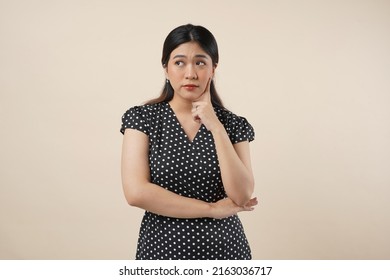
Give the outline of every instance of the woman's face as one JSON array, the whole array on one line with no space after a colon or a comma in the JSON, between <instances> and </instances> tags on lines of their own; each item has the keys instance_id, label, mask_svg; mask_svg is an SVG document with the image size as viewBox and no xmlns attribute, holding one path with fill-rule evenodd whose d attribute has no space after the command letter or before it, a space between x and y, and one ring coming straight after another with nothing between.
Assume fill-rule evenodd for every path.
<instances>
[{"instance_id":1,"label":"woman's face","mask_svg":"<svg viewBox=\"0 0 390 280\"><path fill-rule=\"evenodd\" d=\"M180 45L172 51L167 65L165 68L166 76L174 90L174 98L180 98L191 102L197 100L205 90L209 80L213 77L215 68L211 58L196 42L189 42Z\"/></svg>"}]
</instances>

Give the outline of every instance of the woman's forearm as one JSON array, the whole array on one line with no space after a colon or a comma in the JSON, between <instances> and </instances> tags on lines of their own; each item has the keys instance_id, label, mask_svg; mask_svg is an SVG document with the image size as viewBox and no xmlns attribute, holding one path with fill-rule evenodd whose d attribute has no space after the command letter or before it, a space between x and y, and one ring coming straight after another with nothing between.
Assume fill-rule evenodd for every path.
<instances>
[{"instance_id":1,"label":"woman's forearm","mask_svg":"<svg viewBox=\"0 0 390 280\"><path fill-rule=\"evenodd\" d=\"M212 204L199 200L182 196L149 182L143 182L141 183L136 183L138 186L124 186L125 196L129 204L159 215L177 218L191 218L212 217Z\"/></svg>"},{"instance_id":2,"label":"woman's forearm","mask_svg":"<svg viewBox=\"0 0 390 280\"><path fill-rule=\"evenodd\" d=\"M211 131L213 135L217 152L221 173L221 175L224 187L227 194L236 204L241 206L246 204L250 199L254 189L254 182L253 175L249 167L245 165L232 144L226 131L222 125L216 129Z\"/></svg>"}]
</instances>

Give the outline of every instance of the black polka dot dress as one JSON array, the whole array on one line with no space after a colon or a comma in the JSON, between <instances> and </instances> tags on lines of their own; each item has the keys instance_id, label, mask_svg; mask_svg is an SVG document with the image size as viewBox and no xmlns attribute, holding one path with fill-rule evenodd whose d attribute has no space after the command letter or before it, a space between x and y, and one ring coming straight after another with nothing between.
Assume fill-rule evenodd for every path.
<instances>
[{"instance_id":1,"label":"black polka dot dress","mask_svg":"<svg viewBox=\"0 0 390 280\"><path fill-rule=\"evenodd\" d=\"M186 135L169 103L162 102L155 104L131 107L123 116L121 130L122 134L128 128L139 130L147 135L149 139L149 157L151 182L180 195L209 202L215 202L226 197L221 177L218 159L212 135L202 124L192 143ZM203 218L191 219L182 219L162 216L146 211L141 224L136 255L136 259L143 260L204 260L251 259L251 251L240 220L237 215L222 219ZM252 141L254 137L254 130L245 118L237 116L226 109L215 107L214 109L219 119L224 126L233 144L243 141Z\"/></svg>"}]
</instances>

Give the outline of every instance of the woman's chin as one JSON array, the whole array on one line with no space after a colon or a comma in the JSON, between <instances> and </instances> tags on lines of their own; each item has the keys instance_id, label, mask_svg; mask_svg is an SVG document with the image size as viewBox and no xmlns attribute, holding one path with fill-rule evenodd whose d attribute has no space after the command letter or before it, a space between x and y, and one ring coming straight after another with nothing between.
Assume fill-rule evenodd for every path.
<instances>
[{"instance_id":1,"label":"woman's chin","mask_svg":"<svg viewBox=\"0 0 390 280\"><path fill-rule=\"evenodd\" d=\"M177 94L178 96L179 94L180 98L186 100L190 102L194 102L198 100L201 96L202 94L201 92L189 91L181 91L181 92Z\"/></svg>"}]
</instances>

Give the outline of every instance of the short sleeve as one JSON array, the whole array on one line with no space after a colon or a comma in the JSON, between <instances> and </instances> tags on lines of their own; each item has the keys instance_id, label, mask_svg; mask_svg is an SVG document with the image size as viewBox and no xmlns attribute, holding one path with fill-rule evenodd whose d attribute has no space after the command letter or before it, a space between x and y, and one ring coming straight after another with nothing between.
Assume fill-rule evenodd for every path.
<instances>
[{"instance_id":1,"label":"short sleeve","mask_svg":"<svg viewBox=\"0 0 390 280\"><path fill-rule=\"evenodd\" d=\"M249 141L250 142L254 140L255 136L254 130L252 126L247 120L246 118L242 117L234 116L228 126L228 131L229 137L232 143L233 144L240 143L238 142Z\"/></svg>"},{"instance_id":2,"label":"short sleeve","mask_svg":"<svg viewBox=\"0 0 390 280\"><path fill-rule=\"evenodd\" d=\"M120 131L123 135L127 128L135 129L140 131L148 135L149 135L149 123L146 112L147 111L143 110L140 106L136 106L131 108L124 113L122 117L122 125Z\"/></svg>"},{"instance_id":3,"label":"short sleeve","mask_svg":"<svg viewBox=\"0 0 390 280\"><path fill-rule=\"evenodd\" d=\"M255 137L255 133L252 125L248 122L246 118L239 116L224 108L214 107L216 112L220 121L221 121L224 126L232 144L234 144L245 141L249 141L249 142L253 141Z\"/></svg>"}]
</instances>

